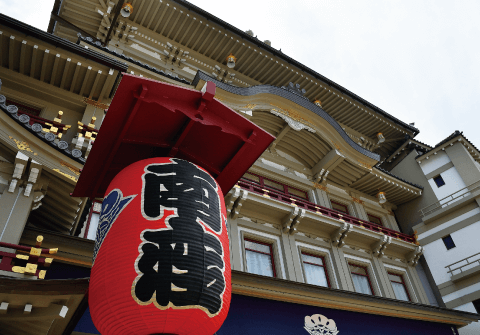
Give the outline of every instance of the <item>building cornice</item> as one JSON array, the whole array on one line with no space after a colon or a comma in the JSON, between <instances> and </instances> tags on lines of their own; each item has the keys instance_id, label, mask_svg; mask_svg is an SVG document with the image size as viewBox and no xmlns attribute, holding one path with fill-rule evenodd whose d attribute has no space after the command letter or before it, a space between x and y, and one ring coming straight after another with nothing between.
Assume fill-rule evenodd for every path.
<instances>
[{"instance_id":1,"label":"building cornice","mask_svg":"<svg viewBox=\"0 0 480 335\"><path fill-rule=\"evenodd\" d=\"M458 141L467 149L472 156L474 160L480 163L480 153L478 149L462 134L464 133L457 130L449 136L440 142L433 148L425 153L421 155L416 156L415 158L418 163L420 163L425 159L429 159L429 156L435 155L440 151L444 151L447 146L453 146L454 143Z\"/></svg>"},{"instance_id":2,"label":"building cornice","mask_svg":"<svg viewBox=\"0 0 480 335\"><path fill-rule=\"evenodd\" d=\"M411 131L416 135L420 132L418 129L398 119L357 95L338 84L288 56L281 51L274 48L256 38L220 19L185 0L171 0L193 12L204 17L208 20L213 22L224 29L230 31L244 39L269 52L288 63L293 65L311 76L313 76L329 85L329 86L350 97L383 116L389 119L402 127Z\"/></svg>"},{"instance_id":3,"label":"building cornice","mask_svg":"<svg viewBox=\"0 0 480 335\"><path fill-rule=\"evenodd\" d=\"M232 293L260 298L307 305L344 310L363 313L442 323L456 325L461 327L480 319L478 314L425 305L411 302L407 302L341 290L328 288L280 279L261 276L238 271L232 271Z\"/></svg>"}]
</instances>

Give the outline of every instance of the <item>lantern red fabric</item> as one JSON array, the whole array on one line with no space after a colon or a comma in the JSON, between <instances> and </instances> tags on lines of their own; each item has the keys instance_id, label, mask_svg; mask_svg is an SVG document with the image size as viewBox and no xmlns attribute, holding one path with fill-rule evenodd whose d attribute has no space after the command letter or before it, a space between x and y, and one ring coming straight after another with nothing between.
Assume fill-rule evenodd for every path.
<instances>
[{"instance_id":1,"label":"lantern red fabric","mask_svg":"<svg viewBox=\"0 0 480 335\"><path fill-rule=\"evenodd\" d=\"M159 334L196 335L212 335L220 328L228 313L231 296L231 274L225 203L220 188L214 179L204 169L184 160L172 158L153 158L134 163L118 173L108 187L102 207L94 254L94 263L91 273L89 293L89 303L92 320L102 335L136 334L141 335Z\"/></svg>"}]
</instances>

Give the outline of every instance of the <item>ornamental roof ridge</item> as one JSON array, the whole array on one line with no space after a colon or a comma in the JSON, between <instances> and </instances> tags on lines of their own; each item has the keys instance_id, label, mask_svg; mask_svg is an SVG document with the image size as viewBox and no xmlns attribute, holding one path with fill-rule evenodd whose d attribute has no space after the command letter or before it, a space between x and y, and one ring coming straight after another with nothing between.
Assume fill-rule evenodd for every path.
<instances>
[{"instance_id":1,"label":"ornamental roof ridge","mask_svg":"<svg viewBox=\"0 0 480 335\"><path fill-rule=\"evenodd\" d=\"M323 81L332 87L356 100L394 122L411 131L412 131L416 134L420 133L419 129L404 122L393 116L347 89L299 62L288 56L281 51L276 49L230 24L185 0L171 0L200 15L217 24L225 29L229 30L247 40L265 49L274 55L296 66L302 70L310 74Z\"/></svg>"},{"instance_id":2,"label":"ornamental roof ridge","mask_svg":"<svg viewBox=\"0 0 480 335\"><path fill-rule=\"evenodd\" d=\"M268 85L259 85L242 88L227 84L209 76L209 75L202 71L198 71L192 83L193 86L196 86L200 80L209 81L214 82L217 87L227 92L242 96L249 96L264 93L276 95L289 100L309 110L329 123L351 147L360 153L368 157L377 161L380 161L380 155L370 151L362 147L353 141L335 119L326 112L323 109L302 96L276 86Z\"/></svg>"},{"instance_id":3,"label":"ornamental roof ridge","mask_svg":"<svg viewBox=\"0 0 480 335\"><path fill-rule=\"evenodd\" d=\"M455 130L452 134L448 136L437 144L432 148L424 153L421 154L416 156L415 159L417 159L423 156L427 155L434 150L442 146L453 139L460 136L467 142L468 142L470 146L478 152L479 152L478 148L470 141L463 135L463 131Z\"/></svg>"},{"instance_id":4,"label":"ornamental roof ridge","mask_svg":"<svg viewBox=\"0 0 480 335\"><path fill-rule=\"evenodd\" d=\"M381 172L382 172L390 176L414 187L416 187L420 189L424 189L424 187L420 185L418 185L412 182L410 182L386 170L378 166L375 166L375 168Z\"/></svg>"},{"instance_id":5,"label":"ornamental roof ridge","mask_svg":"<svg viewBox=\"0 0 480 335\"><path fill-rule=\"evenodd\" d=\"M47 140L45 134L41 131L37 132L32 128L33 126L28 123L29 120L23 123L18 114L18 109L14 104L7 106L5 104L6 99L4 95L0 95L0 109L17 123L43 141L61 153L67 156L73 160L83 165L85 164L86 159L82 157L77 157L73 155L71 150L68 149L68 144L64 148L64 141L56 142Z\"/></svg>"},{"instance_id":6,"label":"ornamental roof ridge","mask_svg":"<svg viewBox=\"0 0 480 335\"><path fill-rule=\"evenodd\" d=\"M149 65L132 58L116 52L112 50L107 47L102 46L101 42L97 41L96 42L90 37L84 37L79 33L77 33L78 38L77 45L81 40L88 44L97 48L113 56L118 57L130 63L132 63L141 67L148 70L160 75L187 85L191 85L191 83L183 78L180 78L177 74L173 75L165 72Z\"/></svg>"}]
</instances>

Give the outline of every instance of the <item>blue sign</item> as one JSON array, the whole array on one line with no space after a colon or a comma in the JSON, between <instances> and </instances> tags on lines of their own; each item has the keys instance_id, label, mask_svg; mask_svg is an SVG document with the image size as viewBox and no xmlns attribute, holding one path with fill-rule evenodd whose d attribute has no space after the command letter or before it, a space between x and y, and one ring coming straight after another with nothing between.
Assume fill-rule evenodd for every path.
<instances>
[{"instance_id":1,"label":"blue sign","mask_svg":"<svg viewBox=\"0 0 480 335\"><path fill-rule=\"evenodd\" d=\"M458 331L451 325L393 317L362 313L289 303L256 298L233 294L229 313L226 320L216 335L326 335L411 335L457 335Z\"/></svg>"},{"instance_id":2,"label":"blue sign","mask_svg":"<svg viewBox=\"0 0 480 335\"><path fill-rule=\"evenodd\" d=\"M225 322L216 335L360 335L459 335L456 327L451 325L393 317L347 311L268 300L233 294L229 313ZM99 334L92 323L88 309L74 330L88 334Z\"/></svg>"}]
</instances>

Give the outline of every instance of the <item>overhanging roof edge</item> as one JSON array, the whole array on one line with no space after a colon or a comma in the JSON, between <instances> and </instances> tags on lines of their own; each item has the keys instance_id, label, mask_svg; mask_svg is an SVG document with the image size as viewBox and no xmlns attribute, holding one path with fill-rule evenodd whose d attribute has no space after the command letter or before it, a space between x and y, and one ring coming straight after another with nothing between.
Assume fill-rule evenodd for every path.
<instances>
[{"instance_id":1,"label":"overhanging roof edge","mask_svg":"<svg viewBox=\"0 0 480 335\"><path fill-rule=\"evenodd\" d=\"M400 120L364 99L340 85L331 80L308 67L300 63L282 52L247 34L243 31L235 27L185 0L172 0L192 11L207 18L209 20L221 26L225 29L230 30L241 37L267 50L276 56L296 66L302 70L310 74L323 81L332 87L362 103L363 104L399 125L411 131L416 135L420 132L418 129Z\"/></svg>"},{"instance_id":2,"label":"overhanging roof edge","mask_svg":"<svg viewBox=\"0 0 480 335\"><path fill-rule=\"evenodd\" d=\"M54 35L41 30L0 13L0 24L4 25L12 29L41 40L67 51L72 52L81 56L118 71L124 72L128 69L128 65L124 63L96 52L78 45Z\"/></svg>"}]
</instances>

